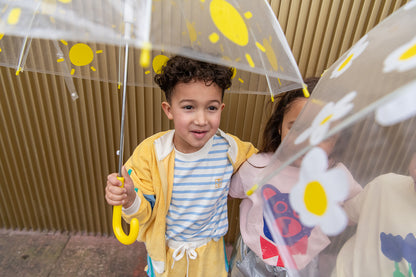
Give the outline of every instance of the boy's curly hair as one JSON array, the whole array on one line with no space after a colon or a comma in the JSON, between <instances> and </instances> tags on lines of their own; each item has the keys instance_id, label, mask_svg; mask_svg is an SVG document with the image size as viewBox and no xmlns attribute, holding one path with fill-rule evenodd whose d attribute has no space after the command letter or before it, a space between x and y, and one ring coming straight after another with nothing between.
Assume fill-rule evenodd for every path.
<instances>
[{"instance_id":1,"label":"boy's curly hair","mask_svg":"<svg viewBox=\"0 0 416 277\"><path fill-rule=\"evenodd\" d=\"M225 89L228 89L231 85L231 79L233 74L233 70L232 68L200 61L180 56L174 56L168 60L159 73L155 75L154 80L164 92L167 102L170 103L173 90L178 83L188 83L194 81L203 81L208 86L215 82L222 90L222 98L223 98Z\"/></svg>"}]
</instances>

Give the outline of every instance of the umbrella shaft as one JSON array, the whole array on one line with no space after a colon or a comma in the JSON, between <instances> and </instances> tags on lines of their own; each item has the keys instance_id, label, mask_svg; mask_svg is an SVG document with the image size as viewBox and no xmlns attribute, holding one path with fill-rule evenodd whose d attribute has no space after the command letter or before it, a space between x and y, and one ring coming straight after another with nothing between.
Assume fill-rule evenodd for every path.
<instances>
[{"instance_id":1,"label":"umbrella shaft","mask_svg":"<svg viewBox=\"0 0 416 277\"><path fill-rule=\"evenodd\" d=\"M125 48L125 62L124 67L123 86L123 90L122 109L120 135L119 159L119 164L118 173L121 178L122 175L123 158L124 146L124 132L126 103L127 78L128 61L128 57L129 51L128 43L126 43Z\"/></svg>"}]
</instances>

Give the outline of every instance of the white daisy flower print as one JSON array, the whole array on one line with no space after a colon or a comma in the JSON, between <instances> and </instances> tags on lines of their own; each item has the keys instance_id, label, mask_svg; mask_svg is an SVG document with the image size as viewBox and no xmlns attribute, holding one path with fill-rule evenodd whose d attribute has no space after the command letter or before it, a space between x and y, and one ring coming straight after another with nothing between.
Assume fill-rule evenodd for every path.
<instances>
[{"instance_id":1,"label":"white daisy flower print","mask_svg":"<svg viewBox=\"0 0 416 277\"><path fill-rule=\"evenodd\" d=\"M357 91L352 91L346 95L336 103L332 102L327 103L318 114L312 122L311 126L298 136L295 141L295 144L299 144L303 142L309 138L310 145L316 145L323 141L325 137L329 130L331 123L342 118L346 115L353 109L354 105L351 101L356 97Z\"/></svg>"},{"instance_id":2,"label":"white daisy flower print","mask_svg":"<svg viewBox=\"0 0 416 277\"><path fill-rule=\"evenodd\" d=\"M328 159L325 151L317 146L307 153L302 162L300 170L299 180L290 193L289 198L290 203L294 210L298 213L300 221L307 227L319 226L326 235L336 235L343 231L347 225L348 220L344 211L339 204L347 198L349 186L347 175L341 168L334 168L327 170L328 166Z\"/></svg>"},{"instance_id":3,"label":"white daisy flower print","mask_svg":"<svg viewBox=\"0 0 416 277\"><path fill-rule=\"evenodd\" d=\"M402 7L405 8L403 9L408 10L412 8L416 7L416 0L411 0L413 1L410 1Z\"/></svg>"},{"instance_id":4,"label":"white daisy flower print","mask_svg":"<svg viewBox=\"0 0 416 277\"><path fill-rule=\"evenodd\" d=\"M385 104L376 109L375 116L376 122L382 126L390 126L410 118L416 115L416 80L415 80L399 88L392 93L397 96L392 100Z\"/></svg>"},{"instance_id":5,"label":"white daisy flower print","mask_svg":"<svg viewBox=\"0 0 416 277\"><path fill-rule=\"evenodd\" d=\"M416 35L412 40L396 49L385 59L384 63L383 72L387 73L388 72L395 71L402 72L410 70L416 68Z\"/></svg>"},{"instance_id":6,"label":"white daisy flower print","mask_svg":"<svg viewBox=\"0 0 416 277\"><path fill-rule=\"evenodd\" d=\"M354 59L356 59L366 48L368 44L368 43L367 39L368 35L366 35L360 39L349 51L345 56L345 57L338 65L334 70L331 75L330 78L336 78L343 74L351 65Z\"/></svg>"}]
</instances>

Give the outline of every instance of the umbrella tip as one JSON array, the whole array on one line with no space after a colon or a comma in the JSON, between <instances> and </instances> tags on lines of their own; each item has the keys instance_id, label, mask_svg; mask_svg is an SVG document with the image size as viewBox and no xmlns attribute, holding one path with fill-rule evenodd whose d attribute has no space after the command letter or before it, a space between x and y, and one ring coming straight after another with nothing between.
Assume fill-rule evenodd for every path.
<instances>
[{"instance_id":1,"label":"umbrella tip","mask_svg":"<svg viewBox=\"0 0 416 277\"><path fill-rule=\"evenodd\" d=\"M16 76L17 76L21 73L19 72L22 72L22 69L23 68L19 67L16 72Z\"/></svg>"},{"instance_id":2,"label":"umbrella tip","mask_svg":"<svg viewBox=\"0 0 416 277\"><path fill-rule=\"evenodd\" d=\"M246 194L249 196L253 194L257 189L258 188L258 184L253 185L249 190L248 190Z\"/></svg>"},{"instance_id":3,"label":"umbrella tip","mask_svg":"<svg viewBox=\"0 0 416 277\"><path fill-rule=\"evenodd\" d=\"M147 42L143 44L142 50L140 58L140 65L145 68L146 67L148 67L150 63L150 51L152 47L150 42Z\"/></svg>"}]
</instances>

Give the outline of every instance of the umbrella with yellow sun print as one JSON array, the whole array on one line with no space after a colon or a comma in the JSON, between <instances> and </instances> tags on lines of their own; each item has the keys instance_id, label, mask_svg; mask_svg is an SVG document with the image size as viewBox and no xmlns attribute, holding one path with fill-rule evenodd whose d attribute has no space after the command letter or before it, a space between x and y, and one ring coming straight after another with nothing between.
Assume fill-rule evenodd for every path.
<instances>
[{"instance_id":1,"label":"umbrella with yellow sun print","mask_svg":"<svg viewBox=\"0 0 416 277\"><path fill-rule=\"evenodd\" d=\"M270 265L285 266L292 276L413 276L416 269L416 222L414 218L416 211L416 35L416 1L410 1L366 34L330 67L325 71L279 149L270 158L270 162L259 175L257 185L247 184L246 191L253 206L247 213L239 216L246 216L248 235L257 236L257 240L251 239L250 249Z\"/></svg>"},{"instance_id":2,"label":"umbrella with yellow sun print","mask_svg":"<svg viewBox=\"0 0 416 277\"><path fill-rule=\"evenodd\" d=\"M120 83L124 76L116 67L123 69L124 53L119 52L119 47L128 44L130 48L129 58L130 68L135 72L127 77L127 84L141 86L153 86L152 76L159 65L159 55L167 57L178 54L206 61L232 66L236 69L233 86L230 91L274 95L282 91L302 87L302 79L285 37L267 1L260 0L252 1L201 0L149 1L116 0L94 1L70 0L22 0L10 1L0 0L0 30L4 35L0 42L1 53L0 58L0 65L16 67L17 74L25 70L60 74L64 76L93 79ZM77 93L70 88L71 92L75 98Z\"/></svg>"},{"instance_id":3,"label":"umbrella with yellow sun print","mask_svg":"<svg viewBox=\"0 0 416 277\"><path fill-rule=\"evenodd\" d=\"M267 1L263 0L202 0L198 1L184 0L163 1L105 0L90 1L78 0L0 0L0 65L14 67L17 75L24 74L25 70L62 75L74 100L78 97L73 81L75 77L116 83L123 87L123 99L119 162L119 173L123 162L124 120L127 85L140 86L154 86L153 77L170 56L177 54L200 60L234 67L233 84L229 92L268 94L273 98L276 93L303 87L303 82L297 66L283 33ZM114 230L117 238L124 243L134 243L136 233L126 238L120 229L120 217L117 217ZM114 220L121 212L121 206L114 208Z\"/></svg>"}]
</instances>

